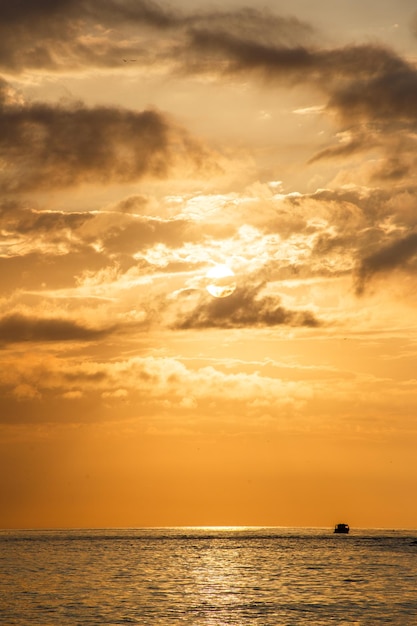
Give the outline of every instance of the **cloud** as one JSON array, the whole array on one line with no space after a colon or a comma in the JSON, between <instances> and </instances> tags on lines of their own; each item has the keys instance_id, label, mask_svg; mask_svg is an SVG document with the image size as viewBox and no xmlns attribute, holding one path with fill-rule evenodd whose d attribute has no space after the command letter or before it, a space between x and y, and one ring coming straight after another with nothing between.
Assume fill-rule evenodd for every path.
<instances>
[{"instance_id":1,"label":"cloud","mask_svg":"<svg viewBox=\"0 0 417 626\"><path fill-rule=\"evenodd\" d=\"M384 256L397 253L395 241L385 250L386 237L382 222L390 218L393 229L404 225L401 207L392 208L380 190L366 193L344 189L337 192L321 191L312 196L286 197L281 204L274 198L259 200L256 211L249 204L243 219L243 200L224 203L203 229L183 216L172 219L143 217L132 212L143 210L145 199L128 199L115 211L97 215L36 210L32 207L4 201L0 209L2 235L26 237L26 247L37 238L39 245L31 250L48 252L47 246L54 242L56 254L79 254L90 261L94 272L106 265L105 256L124 256L125 262L134 263L133 255L143 250L168 248L171 252L169 270L185 266L186 244L210 243L220 236L232 251L232 239L239 240L238 220L245 227L257 221L258 231L280 233L280 271L285 265L309 272L308 262L302 268L301 258L308 258L310 243L315 257L309 273L325 275L345 271L359 259L354 276L358 294L374 274L389 271L390 264ZM376 161L369 173L370 180L400 181L413 172L415 143L412 133L416 120L417 75L413 67L393 52L378 46L352 46L333 50L292 43L291 32L301 40L308 29L290 20L281 22L283 35L279 43L260 41L259 29L268 15L255 11L229 13L223 25L220 18L221 13L213 14L206 24L194 17L182 18L181 25L190 35L182 44L186 50L195 52L192 71L202 71L216 66L220 73L244 76L246 70L298 82L314 82L329 98L327 111L335 111L342 126L348 124L350 111L358 125L338 134L339 143L323 148L310 162L325 158L346 158L372 148L386 151L386 158ZM24 191L92 182L129 182L151 176L165 178L180 162L187 161L197 168L203 164L206 151L165 115L156 111L131 111L113 107L88 107L80 103L54 105L21 101L4 80L1 84L0 148L4 162L2 186L7 191ZM231 301L203 301L177 325L186 328L260 326L287 324L313 325L317 321L311 314L288 310L279 302L242 290ZM305 238L298 246L290 244L301 253L295 262L284 258L286 234L302 231ZM264 254L259 264L268 265L277 240L272 237L267 251L262 233L257 240ZM404 267L410 259L406 240L397 244L406 250L400 262ZM314 225L308 216L323 215L328 224ZM170 28L179 29L178 18L170 20ZM224 227L226 211L236 211ZM268 205L273 218L262 221ZM92 253L90 248L96 244L103 256ZM240 32L237 24L247 24ZM414 226L409 214L407 225ZM390 190L391 201L397 192ZM44 10L53 10L46 2ZM305 211L315 202L314 210ZM246 247L253 249L253 239ZM292 211L297 204L303 209ZM369 249L380 251L369 255ZM227 33L228 19L232 27Z\"/></svg>"},{"instance_id":2,"label":"cloud","mask_svg":"<svg viewBox=\"0 0 417 626\"><path fill-rule=\"evenodd\" d=\"M292 17L280 16L266 9L240 8L235 10L186 12L170 8L149 0L61 0L57 2L20 0L16 5L3 10L0 62L8 69L31 68L38 62L39 67L92 66L124 67L121 53L135 54L137 63L163 63L172 69L173 63L182 71L246 75L250 70L268 77L317 87L330 96L329 107L368 119L375 106L376 118L399 112L416 119L415 95L416 69L390 49L376 44L350 45L338 48L326 47L311 25ZM152 46L148 45L148 28L158 31L158 37L152 36Z\"/></svg>"},{"instance_id":3,"label":"cloud","mask_svg":"<svg viewBox=\"0 0 417 626\"><path fill-rule=\"evenodd\" d=\"M403 268L407 266L407 263L417 255L417 233L413 232L409 234L381 247L375 252L363 258L360 262L356 272L356 291L359 296L364 292L367 283L371 278L377 274L386 274L398 268Z\"/></svg>"},{"instance_id":4,"label":"cloud","mask_svg":"<svg viewBox=\"0 0 417 626\"><path fill-rule=\"evenodd\" d=\"M115 328L94 329L72 320L52 318L40 318L30 317L19 314L5 315L0 320L0 345L4 344L24 342L45 342L80 341L95 341L107 335L112 332Z\"/></svg>"},{"instance_id":5,"label":"cloud","mask_svg":"<svg viewBox=\"0 0 417 626\"><path fill-rule=\"evenodd\" d=\"M176 22L174 16L149 0L125 0L121 2L114 0L58 0L54 2L47 1L22 0L2 8L2 19L0 27L0 65L9 70L20 71L26 68L59 69L73 69L87 64L102 67L122 66L122 54L130 55L137 52L138 43L134 46L118 31L122 25L145 25L157 28L165 28ZM109 36L109 32L115 33L114 40Z\"/></svg>"},{"instance_id":6,"label":"cloud","mask_svg":"<svg viewBox=\"0 0 417 626\"><path fill-rule=\"evenodd\" d=\"M40 296L44 289L52 290L56 288L58 296L61 290L72 288L76 285L76 276L84 272L98 272L108 264L108 258L101 253L95 251L92 247L79 245L72 248L64 253L55 249L53 245L49 247L44 244L27 250L15 250L13 255L5 258L0 258L0 289L3 295L13 292L18 296L24 297L25 291L40 290Z\"/></svg>"},{"instance_id":7,"label":"cloud","mask_svg":"<svg viewBox=\"0 0 417 626\"><path fill-rule=\"evenodd\" d=\"M65 106L42 103L30 103L22 105L4 105L0 113L0 152L4 165L0 177L0 183L4 191L12 192L99 182L103 184L135 181L144 177L163 178L177 166L183 164L202 171L214 163L209 153L183 129L179 127L161 113L153 110L139 112L113 107L100 106L89 108L80 103Z\"/></svg>"},{"instance_id":8,"label":"cloud","mask_svg":"<svg viewBox=\"0 0 417 626\"><path fill-rule=\"evenodd\" d=\"M188 47L197 55L193 67L213 70L215 62L222 60L218 71L238 74L252 70L257 71L270 79L279 78L295 83L315 85L327 94L339 94L348 93L351 85L363 85L367 81L376 85L389 78L395 79L399 88L404 79L413 79L415 73L412 66L393 51L381 45L371 44L349 45L339 48L334 48L292 41L290 37L285 44L277 37L274 42L265 41L263 37L249 37L240 31L232 32L221 29L211 29L209 25L202 29L190 29ZM201 67L197 62L201 55Z\"/></svg>"},{"instance_id":9,"label":"cloud","mask_svg":"<svg viewBox=\"0 0 417 626\"><path fill-rule=\"evenodd\" d=\"M412 18L410 22L410 27L411 31L416 38L417 36L417 13L415 13Z\"/></svg>"},{"instance_id":10,"label":"cloud","mask_svg":"<svg viewBox=\"0 0 417 626\"><path fill-rule=\"evenodd\" d=\"M322 111L335 115L341 131L350 129L351 141L324 146L311 160L345 158L376 148L387 156L387 165L369 175L379 181L399 180L410 177L416 164L414 132L417 120L417 72L414 66L389 48L375 44L329 47L310 24L263 9L241 8L234 10L183 11L147 0L62 0L58 2L21 0L16 6L6 8L0 32L0 62L6 71L15 72L36 67L53 71L81 70L93 67L124 68L132 65L122 60L134 58L136 66L188 74L216 76L220 80L232 76L239 80L260 79L271 88L277 84L306 85L322 93L327 101ZM53 114L48 113L50 131L40 119L39 105L33 105L32 115L23 120L17 137L11 137L12 142L27 134L52 184L109 179L124 182L148 175L164 176L175 161L172 146L176 140L194 164L204 161L201 150L191 147L183 132L173 128L163 115L150 111L140 113L112 112L114 120L110 122L108 109L81 110L63 113L62 107ZM22 173L17 184L33 186L36 179L44 184L44 176L30 176L32 163L21 160ZM57 142L67 141L71 149L65 160L55 144L53 134L58 129ZM78 140L78 150L71 133L61 131L64 115ZM393 149L402 155L394 165L388 161ZM99 128L102 123L109 129L109 139L105 142ZM408 131L408 148L397 135ZM171 132L171 147L165 143L168 125ZM48 160L46 148L50 137L53 150ZM13 120L8 116L4 124L14 129ZM49 165L57 157L60 167L55 169ZM141 158L145 148L150 156L150 161ZM84 151L88 162L83 162L79 154ZM11 169L9 179L17 174ZM91 152L84 150L87 141ZM85 126L89 128L83 140ZM131 135L137 139L126 140Z\"/></svg>"},{"instance_id":11,"label":"cloud","mask_svg":"<svg viewBox=\"0 0 417 626\"><path fill-rule=\"evenodd\" d=\"M0 398L2 405L8 409L0 414L0 423L78 423L116 421L120 424L126 419L131 423L146 425L150 419L172 424L173 418L181 420L191 415L199 423L206 414L211 422L218 413L223 423L226 418L223 409L228 403L253 416L260 410L287 410L292 413L294 407L298 408L313 394L310 379L303 382L275 377L251 368L246 372L225 371L221 362L197 368L176 358L135 357L130 359L105 362L90 359L83 362L75 359L31 356L25 362L9 359L4 361L9 366L0 370ZM20 409L18 404L26 400L31 402ZM74 401L80 410L74 411ZM115 406L118 414L115 419Z\"/></svg>"},{"instance_id":12,"label":"cloud","mask_svg":"<svg viewBox=\"0 0 417 626\"><path fill-rule=\"evenodd\" d=\"M271 327L281 325L286 325L316 327L320 323L310 311L299 311L285 309L276 297L266 296L259 296L261 285L237 289L234 294L226 298L218 298L205 299L201 302L189 313L185 313L176 321L175 328L180 330L214 328L220 328Z\"/></svg>"},{"instance_id":13,"label":"cloud","mask_svg":"<svg viewBox=\"0 0 417 626\"><path fill-rule=\"evenodd\" d=\"M29 205L29 203L22 203L15 200L6 200L0 203L0 227L10 235L22 235L45 234L53 232L55 238L58 232L62 232L75 231L87 222L94 218L94 214L85 212L69 212L45 210L38 210Z\"/></svg>"},{"instance_id":14,"label":"cloud","mask_svg":"<svg viewBox=\"0 0 417 626\"><path fill-rule=\"evenodd\" d=\"M54 424L113 423L117 431L124 424L146 430L152 423L163 429L172 427L173 422L200 429L207 419L211 426L219 420L223 427L228 421L240 430L251 423L258 428L267 420L268 424L279 425L282 418L293 427L311 425L312 418L318 418L318 424L334 424L335 408L342 416L346 416L346 405L353 394L362 408L371 406L379 421L382 415L388 418L411 400L415 406L414 380L399 385L397 380L336 368L324 368L319 365L305 368L292 358L276 370L266 362L244 362L231 369L229 359L209 360L209 364L203 365L204 357L194 360L151 356L107 360L53 357L44 353L42 355L30 354L24 359L15 359L5 354L4 365L0 371L0 399L4 408L0 415L0 422L16 424L43 423Z\"/></svg>"},{"instance_id":15,"label":"cloud","mask_svg":"<svg viewBox=\"0 0 417 626\"><path fill-rule=\"evenodd\" d=\"M172 62L172 48L184 47L177 42L172 45L172 35L177 34L179 41L184 40L185 33L208 27L212 31L217 31L240 35L254 40L273 41L285 44L310 37L312 30L310 26L293 18L278 17L269 11L250 8L245 8L234 11L205 11L186 13L168 8L150 0L59 0L55 3L47 1L20 0L15 5L2 9L2 21L0 28L0 67L18 72L24 69L76 69L84 66L107 67L123 67L123 58L134 58L135 62L147 64L162 60ZM155 42L155 30L162 36L167 32L167 40Z\"/></svg>"},{"instance_id":16,"label":"cloud","mask_svg":"<svg viewBox=\"0 0 417 626\"><path fill-rule=\"evenodd\" d=\"M364 129L358 129L348 137L350 138L341 140L338 144L329 146L321 150L317 153L309 160L309 164L312 164L323 159L341 159L364 152L373 150L382 146L381 139L374 133L373 135L371 132Z\"/></svg>"},{"instance_id":17,"label":"cloud","mask_svg":"<svg viewBox=\"0 0 417 626\"><path fill-rule=\"evenodd\" d=\"M194 242L202 240L203 234L200 227L195 225L191 220L179 219L167 219L144 217L139 217L134 219L120 220L114 226L103 233L102 238L103 245L108 252L117 253L132 254L144 249L158 245L168 246L169 248L180 247L186 242Z\"/></svg>"},{"instance_id":18,"label":"cloud","mask_svg":"<svg viewBox=\"0 0 417 626\"><path fill-rule=\"evenodd\" d=\"M329 103L329 108L334 108L351 121L356 120L394 122L406 124L410 123L414 125L417 121L417 72L415 68L391 52L380 50L381 57L386 56L385 62L379 66L378 59L375 59L375 71L364 75L359 74L355 80L351 80L348 85L336 88L335 87Z\"/></svg>"},{"instance_id":19,"label":"cloud","mask_svg":"<svg viewBox=\"0 0 417 626\"><path fill-rule=\"evenodd\" d=\"M277 83L307 85L322 93L328 101L322 111L333 114L341 132L349 131L349 139L323 148L311 159L310 163L323 159L347 158L371 150L377 150L386 155L387 163L372 175L381 181L406 178L416 166L417 88L417 69L393 51L382 46L368 44L346 46L342 48L328 48L302 45L288 46L267 44L220 31L206 30L193 32L189 46L195 53L190 63L190 71L200 72L209 71L216 65L218 74L248 77L248 73L263 80L270 87ZM393 152L399 155L393 168L390 158Z\"/></svg>"},{"instance_id":20,"label":"cloud","mask_svg":"<svg viewBox=\"0 0 417 626\"><path fill-rule=\"evenodd\" d=\"M151 307L154 320L168 315L167 325L171 326L175 307L182 309L178 299L168 296L186 287L200 294L208 265L214 261L231 263L235 271L254 284L288 281L302 282L314 277L333 278L350 273L357 284L361 275L372 274L363 260L410 229L415 231L417 223L414 207L415 187L393 189L348 188L323 189L311 194L268 196L254 200L245 194L221 197L206 195L194 203L190 197L190 210L180 201L175 217L156 217L139 214L149 205L131 198L104 210L84 213L41 210L26 203L4 201L0 207L0 225L3 251L0 260L0 287L14 293L15 300L31 306L33 298L51 298L62 303L67 297L73 310L86 298L100 298L108 301L107 306L124 307ZM231 298L221 301L201 298L198 303L189 295L183 316L177 316L173 327L241 327L246 323L251 327L285 324L315 324L315 318L276 299L268 299L260 287L242 288ZM172 213L169 197L166 206L161 199L155 210L162 214ZM414 271L408 262L402 269Z\"/></svg>"},{"instance_id":21,"label":"cloud","mask_svg":"<svg viewBox=\"0 0 417 626\"><path fill-rule=\"evenodd\" d=\"M411 174L415 166L417 110L417 71L415 66L387 47L375 44L352 45L336 48L306 41L282 43L278 41L272 42L248 36L241 32L227 32L222 29L212 29L208 26L189 30L188 49L185 53L185 61L188 71L196 73L214 73L219 77L251 78L260 80L271 89L279 84L307 86L322 94L327 99L322 111L333 116L339 128L338 137L348 129L351 139L323 147L311 160L311 164L320 159L348 158L370 150L377 150L385 154L388 160L393 152L402 153L394 169L389 163L376 174L379 180L401 179Z\"/></svg>"}]
</instances>

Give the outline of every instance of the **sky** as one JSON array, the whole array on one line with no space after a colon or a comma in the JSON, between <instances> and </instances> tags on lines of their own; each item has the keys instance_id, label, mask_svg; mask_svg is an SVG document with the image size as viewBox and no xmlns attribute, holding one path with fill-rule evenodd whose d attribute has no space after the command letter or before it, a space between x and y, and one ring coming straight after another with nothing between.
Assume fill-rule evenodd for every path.
<instances>
[{"instance_id":1,"label":"sky","mask_svg":"<svg viewBox=\"0 0 417 626\"><path fill-rule=\"evenodd\" d=\"M417 528L417 445L417 203L417 13L414 0L360 0L271 0L255 5L237 0L157 2L150 0L17 0L0 5L0 528L235 525L332 527L339 521L354 527Z\"/></svg>"}]
</instances>

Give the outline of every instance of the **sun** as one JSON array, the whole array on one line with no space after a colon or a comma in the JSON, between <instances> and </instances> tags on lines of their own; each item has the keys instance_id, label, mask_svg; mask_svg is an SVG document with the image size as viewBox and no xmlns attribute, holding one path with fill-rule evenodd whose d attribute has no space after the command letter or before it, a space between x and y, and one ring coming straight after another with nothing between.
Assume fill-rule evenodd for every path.
<instances>
[{"instance_id":1,"label":"sun","mask_svg":"<svg viewBox=\"0 0 417 626\"><path fill-rule=\"evenodd\" d=\"M211 295L217 298L222 298L230 296L236 290L236 282L234 273L226 264L216 264L207 272L206 277L207 281L206 288Z\"/></svg>"}]
</instances>

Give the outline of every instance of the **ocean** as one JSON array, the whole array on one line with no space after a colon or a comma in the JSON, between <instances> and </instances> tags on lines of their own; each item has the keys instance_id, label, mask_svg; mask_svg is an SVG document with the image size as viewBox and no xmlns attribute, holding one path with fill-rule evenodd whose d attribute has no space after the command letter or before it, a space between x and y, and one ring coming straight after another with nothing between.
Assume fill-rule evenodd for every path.
<instances>
[{"instance_id":1,"label":"ocean","mask_svg":"<svg viewBox=\"0 0 417 626\"><path fill-rule=\"evenodd\" d=\"M334 535L332 529L270 528L178 528L0 531L0 625L39 625L70 626L137 624L144 626L291 626L306 625L321 626L350 624L376 626L387 624L402 626L417 625L417 531L387 530L352 530L349 535Z\"/></svg>"}]
</instances>

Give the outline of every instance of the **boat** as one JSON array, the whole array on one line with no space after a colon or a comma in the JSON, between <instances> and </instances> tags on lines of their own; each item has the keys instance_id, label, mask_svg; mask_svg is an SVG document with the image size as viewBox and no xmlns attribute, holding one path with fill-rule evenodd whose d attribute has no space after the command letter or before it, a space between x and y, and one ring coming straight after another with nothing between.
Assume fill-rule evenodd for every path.
<instances>
[{"instance_id":1,"label":"boat","mask_svg":"<svg viewBox=\"0 0 417 626\"><path fill-rule=\"evenodd\" d=\"M344 523L340 523L336 524L334 529L334 533L339 534L348 534L350 529L349 530L349 525Z\"/></svg>"}]
</instances>

